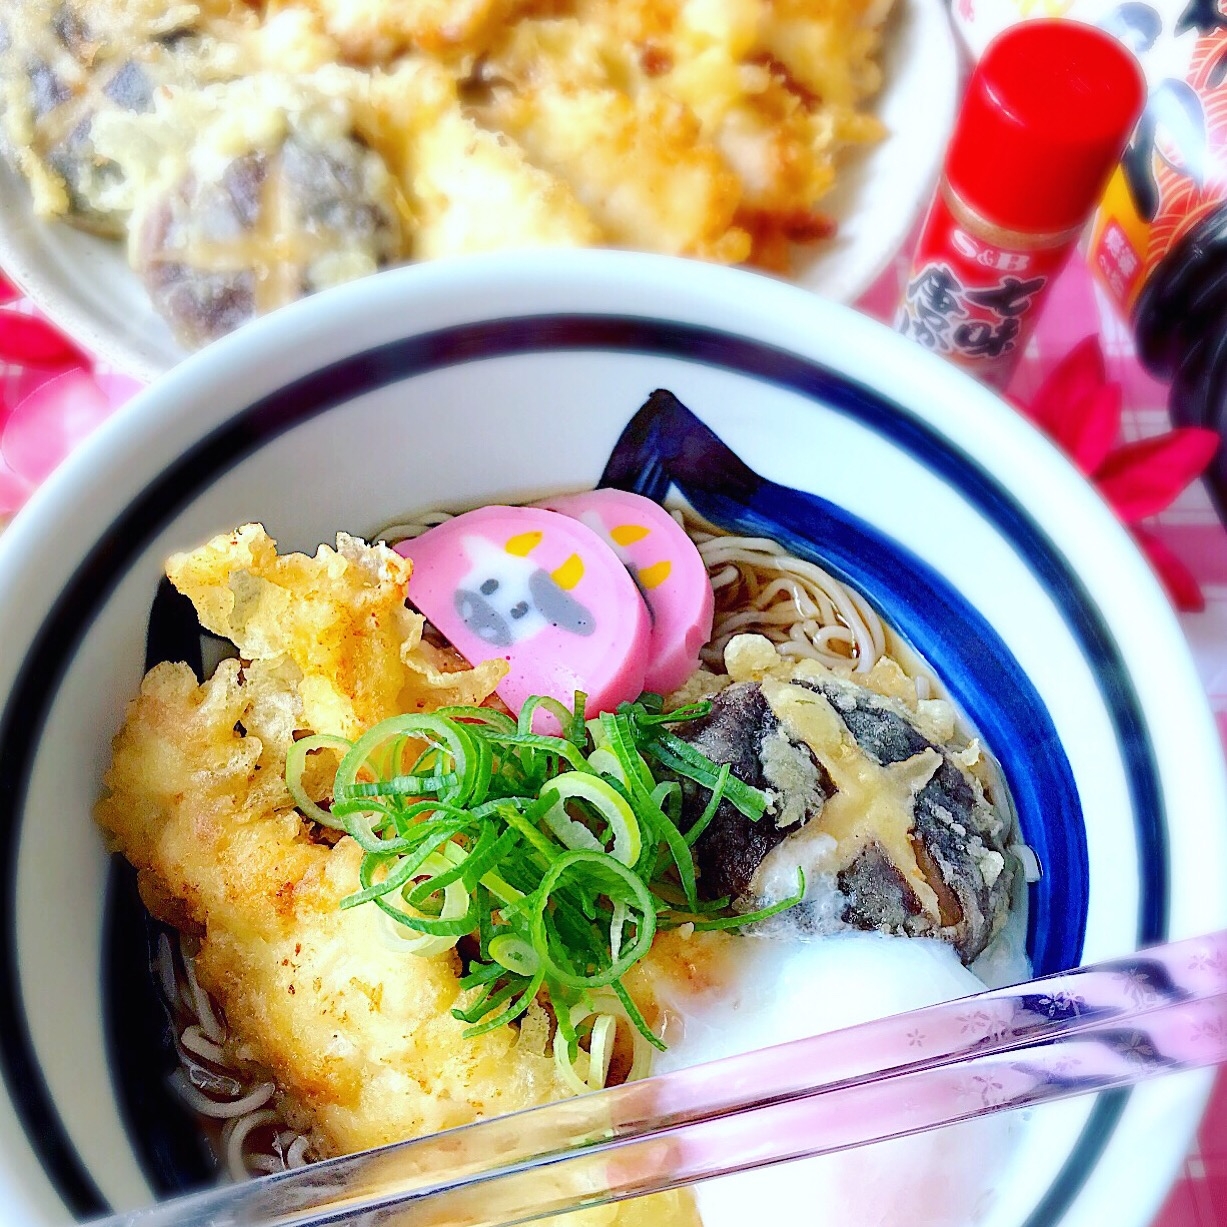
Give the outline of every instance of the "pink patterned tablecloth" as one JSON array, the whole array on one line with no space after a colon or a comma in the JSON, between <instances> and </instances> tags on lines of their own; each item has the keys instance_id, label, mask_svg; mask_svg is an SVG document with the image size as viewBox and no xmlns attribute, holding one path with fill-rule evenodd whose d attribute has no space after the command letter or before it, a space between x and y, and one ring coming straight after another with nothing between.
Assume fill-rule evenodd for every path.
<instances>
[{"instance_id":1,"label":"pink patterned tablecloth","mask_svg":"<svg viewBox=\"0 0 1227 1227\"><path fill-rule=\"evenodd\" d=\"M137 389L131 380L104 369L59 372L59 385L49 385L50 371L0 359L0 523L56 462ZM1125 400L1122 433L1125 442L1165 433L1169 428L1165 388L1147 375L1136 359L1128 330L1095 288L1083 265L1075 258L1053 288L1010 391L1020 401L1027 402L1049 372L1080 340L1098 333L1105 356L1108 378L1122 384ZM1222 736L1227 743L1227 537L1202 486L1196 482L1167 509L1147 524L1188 567L1199 582L1205 598L1205 611L1180 616ZM1227 1224L1227 1074L1224 1070L1182 1175L1154 1227L1216 1227ZM892 314L906 265L903 255L858 304L862 310L885 320ZM31 305L18 299L3 311L32 315ZM0 355L17 358L10 342Z\"/></svg>"}]
</instances>

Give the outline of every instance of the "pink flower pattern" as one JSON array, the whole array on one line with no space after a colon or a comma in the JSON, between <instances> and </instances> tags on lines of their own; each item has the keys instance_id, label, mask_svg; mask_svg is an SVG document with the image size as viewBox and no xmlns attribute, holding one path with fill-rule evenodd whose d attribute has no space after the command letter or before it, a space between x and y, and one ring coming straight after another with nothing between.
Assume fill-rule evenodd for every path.
<instances>
[{"instance_id":1,"label":"pink flower pattern","mask_svg":"<svg viewBox=\"0 0 1227 1227\"><path fill-rule=\"evenodd\" d=\"M1196 579L1174 553L1141 522L1168 507L1179 494L1203 473L1220 445L1216 431L1190 427L1131 443L1118 443L1122 413L1122 387L1106 379L1104 358L1098 337L1092 336L1079 343L1051 372L1028 404L1015 404L1031 421L1049 436L1094 484L1135 539L1178 609L1192 611L1204 609L1204 599Z\"/></svg>"},{"instance_id":2,"label":"pink flower pattern","mask_svg":"<svg viewBox=\"0 0 1227 1227\"><path fill-rule=\"evenodd\" d=\"M0 363L12 365L13 371L0 381L0 524L16 513L37 487L77 445L141 387L135 380L100 369L90 355L79 349L25 304L10 283L0 277Z\"/></svg>"}]
</instances>

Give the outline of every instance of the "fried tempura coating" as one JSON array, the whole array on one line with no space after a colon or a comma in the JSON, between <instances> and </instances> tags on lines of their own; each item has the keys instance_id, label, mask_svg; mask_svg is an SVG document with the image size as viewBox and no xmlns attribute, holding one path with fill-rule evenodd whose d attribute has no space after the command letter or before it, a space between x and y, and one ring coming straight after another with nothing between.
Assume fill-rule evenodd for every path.
<instances>
[{"instance_id":1,"label":"fried tempura coating","mask_svg":"<svg viewBox=\"0 0 1227 1227\"><path fill-rule=\"evenodd\" d=\"M497 127L513 136L533 161L568 182L614 245L712 259L730 264L750 256L749 235L733 224L741 193L737 179L717 150L702 140L700 127L693 114L674 99L646 92L634 98L614 89L561 90L553 85L502 97L485 112Z\"/></svg>"},{"instance_id":2,"label":"fried tempura coating","mask_svg":"<svg viewBox=\"0 0 1227 1227\"><path fill-rule=\"evenodd\" d=\"M228 80L245 69L244 45L256 28L256 15L240 0L198 0L188 3L163 0L6 0L0 7L0 152L28 179L37 216L64 218L84 228L114 238L124 232L125 216L101 200L114 186L120 172L94 145L94 124L100 117L146 110L157 92L195 88L208 82Z\"/></svg>"},{"instance_id":3,"label":"fried tempura coating","mask_svg":"<svg viewBox=\"0 0 1227 1227\"><path fill-rule=\"evenodd\" d=\"M281 557L261 527L248 525L168 564L172 581L193 600L204 626L235 641L241 658L224 660L203 685L184 664L160 664L147 675L116 740L96 819L137 871L141 893L152 912L198 941L197 973L227 1016L232 1058L277 1082L282 1110L322 1156L344 1153L417 1136L567 1096L553 1061L508 1026L468 1040L450 1010L461 1003L456 952L426 959L400 952L382 913L372 906L342 910L338 902L357 888L361 849L347 836L331 847L295 809L284 781L284 751L296 730L353 735L393 713L485 699L500 675L498 667L446 672L421 640L422 620L403 606L412 564L392 551L341 535L336 549ZM676 1193L622 1208L598 1208L566 1219L576 1227L612 1223L689 1227L697 1223L690 1198Z\"/></svg>"},{"instance_id":4,"label":"fried tempura coating","mask_svg":"<svg viewBox=\"0 0 1227 1227\"><path fill-rule=\"evenodd\" d=\"M412 251L420 259L514 248L593 246L605 241L602 230L565 179L531 160L522 146L502 133L480 126L461 104L456 78L436 66L419 60L402 62L394 71L374 77L371 97L382 122L377 141L404 184L415 220Z\"/></svg>"},{"instance_id":5,"label":"fried tempura coating","mask_svg":"<svg viewBox=\"0 0 1227 1227\"><path fill-rule=\"evenodd\" d=\"M428 1133L565 1094L550 1060L516 1050L516 1032L508 1028L468 1041L449 1010L460 1003L455 955L421 959L398 952L385 937L383 914L371 907L341 911L338 901L357 887L361 850L347 837L332 847L313 840L256 734L236 731L252 720L252 686L243 679L240 662L228 659L202 687L184 665L160 665L148 674L118 740L98 819L139 871L142 894L159 917L201 937L197 973L223 1009L237 1038L236 1056L274 1074L298 1125L311 1128L314 1145L329 1155Z\"/></svg>"},{"instance_id":6,"label":"fried tempura coating","mask_svg":"<svg viewBox=\"0 0 1227 1227\"><path fill-rule=\"evenodd\" d=\"M348 59L358 63L383 64L409 51L459 55L488 36L490 31L516 8L515 0L395 0L304 0L306 7L317 13ZM272 11L292 6L285 0L274 0Z\"/></svg>"},{"instance_id":7,"label":"fried tempura coating","mask_svg":"<svg viewBox=\"0 0 1227 1227\"><path fill-rule=\"evenodd\" d=\"M444 658L421 639L425 619L404 606L413 564L392 550L339 533L335 550L322 545L315 556L277 553L276 544L259 525L247 525L194 551L171 557L166 572L177 589L193 601L203 626L233 642L244 660L254 662L248 673L250 678L278 675L271 691L285 697L296 728L352 738L387 716L454 703L478 704L490 695L507 670L506 662L494 659L461 673L443 671Z\"/></svg>"},{"instance_id":8,"label":"fried tempura coating","mask_svg":"<svg viewBox=\"0 0 1227 1227\"><path fill-rule=\"evenodd\" d=\"M624 200L614 199L613 241L660 250L685 250L719 260L749 260L783 270L790 264L789 244L825 237L831 225L816 207L835 182L838 157L847 146L874 141L884 133L878 121L860 109L881 83L875 55L888 5L861 0L830 0L802 5L794 0L575 0L528 14L506 28L481 60L483 77L497 83L488 119L514 135L536 160L559 168L583 200L602 192L624 197L642 187L637 225L626 227ZM696 218L696 234L721 235L720 241L677 243L673 202ZM594 122L593 98L612 91L623 105ZM696 191L699 166L719 190ZM559 161L557 150L569 146L576 152L573 162ZM678 178L662 196L662 185L670 175Z\"/></svg>"},{"instance_id":9,"label":"fried tempura coating","mask_svg":"<svg viewBox=\"0 0 1227 1227\"><path fill-rule=\"evenodd\" d=\"M195 348L286 302L401 262L461 254L562 246L619 247L792 272L837 223L823 208L847 151L885 134L866 106L881 83L877 55L891 0L174 0L12 0L0 6L0 152L29 180L37 213L128 241L129 261L182 344Z\"/></svg>"}]
</instances>

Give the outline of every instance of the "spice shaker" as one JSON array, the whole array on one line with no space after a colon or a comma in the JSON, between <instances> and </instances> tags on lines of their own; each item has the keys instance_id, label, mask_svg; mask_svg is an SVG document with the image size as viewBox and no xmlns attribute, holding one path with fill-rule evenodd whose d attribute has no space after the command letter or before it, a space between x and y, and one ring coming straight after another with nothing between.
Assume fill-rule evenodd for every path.
<instances>
[{"instance_id":1,"label":"spice shaker","mask_svg":"<svg viewBox=\"0 0 1227 1227\"><path fill-rule=\"evenodd\" d=\"M896 329L997 387L1005 387L1026 342L1044 292L1077 241L1120 156L1145 100L1145 83L1137 61L1118 41L1082 23L1043 19L1009 28L990 43L973 73L934 198L927 216L895 322Z\"/></svg>"}]
</instances>

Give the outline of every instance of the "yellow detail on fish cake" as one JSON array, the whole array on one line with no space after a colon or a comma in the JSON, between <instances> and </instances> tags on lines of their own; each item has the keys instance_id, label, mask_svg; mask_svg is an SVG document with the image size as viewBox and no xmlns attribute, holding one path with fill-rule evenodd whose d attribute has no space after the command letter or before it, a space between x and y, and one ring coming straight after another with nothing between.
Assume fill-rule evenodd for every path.
<instances>
[{"instance_id":1,"label":"yellow detail on fish cake","mask_svg":"<svg viewBox=\"0 0 1227 1227\"><path fill-rule=\"evenodd\" d=\"M659 586L667 580L672 570L672 564L667 558L638 571L638 578L643 587L650 590Z\"/></svg>"},{"instance_id":2,"label":"yellow detail on fish cake","mask_svg":"<svg viewBox=\"0 0 1227 1227\"><path fill-rule=\"evenodd\" d=\"M580 557L573 553L557 568L551 572L551 576L561 589L568 590L573 589L581 580L585 571L584 565Z\"/></svg>"},{"instance_id":3,"label":"yellow detail on fish cake","mask_svg":"<svg viewBox=\"0 0 1227 1227\"><path fill-rule=\"evenodd\" d=\"M543 532L534 530L512 536L506 543L505 548L506 552L515 556L526 557L539 546L543 538Z\"/></svg>"},{"instance_id":4,"label":"yellow detail on fish cake","mask_svg":"<svg viewBox=\"0 0 1227 1227\"><path fill-rule=\"evenodd\" d=\"M647 537L651 530L643 525L626 524L614 527L610 532L611 539L620 546L627 547Z\"/></svg>"}]
</instances>

